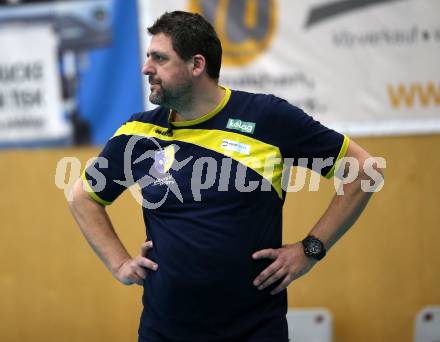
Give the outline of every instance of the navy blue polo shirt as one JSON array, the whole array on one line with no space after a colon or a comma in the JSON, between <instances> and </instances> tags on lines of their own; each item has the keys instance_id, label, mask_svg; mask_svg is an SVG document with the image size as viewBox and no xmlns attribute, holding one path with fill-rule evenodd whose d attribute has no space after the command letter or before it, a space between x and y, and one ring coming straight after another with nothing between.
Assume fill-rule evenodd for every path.
<instances>
[{"instance_id":1,"label":"navy blue polo shirt","mask_svg":"<svg viewBox=\"0 0 440 342\"><path fill-rule=\"evenodd\" d=\"M285 317L287 306L286 290L274 296L269 293L279 282L260 292L253 284L255 277L270 264L270 260L252 260L252 253L267 248L279 248L282 244L282 211L285 195L282 185L283 160L293 157L294 165L302 158L308 158L307 167L312 168L312 158L328 159L326 166L317 171L327 178L333 177L336 161L344 156L348 145L347 137L325 127L298 108L281 99L271 95L256 94L226 89L226 96L213 111L195 120L180 122L170 122L170 111L162 107L133 115L110 139L100 154L107 162L95 162L83 173L92 198L104 205L110 204L129 186L135 183L140 185L147 238L155 243L148 257L160 265L156 272L150 271L144 283L143 306L139 334L141 341L287 341L287 325Z\"/></svg>"}]
</instances>

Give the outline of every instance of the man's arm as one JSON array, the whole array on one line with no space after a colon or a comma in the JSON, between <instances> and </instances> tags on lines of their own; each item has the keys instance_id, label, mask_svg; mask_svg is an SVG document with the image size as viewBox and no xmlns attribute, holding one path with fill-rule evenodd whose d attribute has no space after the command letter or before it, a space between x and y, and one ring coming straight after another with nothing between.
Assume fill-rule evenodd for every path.
<instances>
[{"instance_id":1,"label":"man's arm","mask_svg":"<svg viewBox=\"0 0 440 342\"><path fill-rule=\"evenodd\" d=\"M314 236L322 241L327 250L328 250L337 242L356 221L366 206L373 192L364 192L361 187L361 180L370 180L370 178L364 171L363 166L366 160L371 157L367 152L354 142L350 141L345 157L351 157L357 159L360 167L358 176L353 182L343 185L343 195L335 195L327 209L310 232L309 234ZM266 249L258 251L253 254L254 259L270 258L275 261L264 270L260 274L254 281L254 285L261 289L263 289L282 278L281 284L270 293L275 294L283 290L294 280L300 277L309 271L317 261L316 260L306 256L301 241L294 244L286 245L279 249ZM382 171L375 166L375 170L382 175Z\"/></svg>"},{"instance_id":2,"label":"man's arm","mask_svg":"<svg viewBox=\"0 0 440 342\"><path fill-rule=\"evenodd\" d=\"M83 234L92 248L117 280L126 285L130 285L135 283L141 286L148 273L146 269L157 270L158 265L146 257L149 249L153 248L152 241L146 242L141 246L141 254L133 258L128 253L115 231L104 206L94 201L84 189L83 183L83 179L78 179L75 183L72 190L72 201L68 202L71 211Z\"/></svg>"}]
</instances>

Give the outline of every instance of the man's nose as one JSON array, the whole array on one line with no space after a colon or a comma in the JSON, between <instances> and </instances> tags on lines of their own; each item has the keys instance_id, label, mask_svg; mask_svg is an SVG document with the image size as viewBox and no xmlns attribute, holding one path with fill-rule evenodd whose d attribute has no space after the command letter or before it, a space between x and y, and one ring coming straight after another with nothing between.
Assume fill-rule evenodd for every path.
<instances>
[{"instance_id":1,"label":"man's nose","mask_svg":"<svg viewBox=\"0 0 440 342\"><path fill-rule=\"evenodd\" d=\"M147 58L144 63L142 69L142 73L145 75L153 75L155 71L153 66L152 66L150 58Z\"/></svg>"}]
</instances>

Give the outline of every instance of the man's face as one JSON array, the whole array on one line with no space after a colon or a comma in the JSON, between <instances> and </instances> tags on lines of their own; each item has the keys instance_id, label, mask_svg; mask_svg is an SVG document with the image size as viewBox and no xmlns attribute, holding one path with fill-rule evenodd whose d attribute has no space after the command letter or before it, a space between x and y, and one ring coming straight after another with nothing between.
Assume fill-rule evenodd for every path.
<instances>
[{"instance_id":1,"label":"man's face","mask_svg":"<svg viewBox=\"0 0 440 342\"><path fill-rule=\"evenodd\" d=\"M160 32L152 37L147 53L147 58L142 69L142 73L149 76L150 90L151 92L149 98L150 102L160 105L175 109L187 102L191 95L192 87L191 62L186 62L181 59L173 49L170 37Z\"/></svg>"}]
</instances>

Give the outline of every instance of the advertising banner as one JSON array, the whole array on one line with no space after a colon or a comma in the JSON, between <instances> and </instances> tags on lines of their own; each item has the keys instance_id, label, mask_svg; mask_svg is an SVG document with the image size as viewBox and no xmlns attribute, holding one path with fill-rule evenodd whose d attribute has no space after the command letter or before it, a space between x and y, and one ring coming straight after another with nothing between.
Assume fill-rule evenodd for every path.
<instances>
[{"instance_id":1,"label":"advertising banner","mask_svg":"<svg viewBox=\"0 0 440 342\"><path fill-rule=\"evenodd\" d=\"M4 52L0 54L0 144L41 140L60 140L68 138L71 132L71 126L62 116L62 103L60 81L58 74L58 61L57 57L58 41L56 36L49 25L40 25L36 26L0 28L0 46L4 47Z\"/></svg>"},{"instance_id":2,"label":"advertising banner","mask_svg":"<svg viewBox=\"0 0 440 342\"><path fill-rule=\"evenodd\" d=\"M103 144L112 136L116 129L134 113L143 110L143 101L140 60L137 5L136 1L102 0L83 0L79 1L34 1L30 3L0 4L0 147L28 147Z\"/></svg>"},{"instance_id":3,"label":"advertising banner","mask_svg":"<svg viewBox=\"0 0 440 342\"><path fill-rule=\"evenodd\" d=\"M216 28L223 45L223 64L220 82L234 89L275 94L302 108L316 119L330 127L351 135L405 134L435 132L440 131L440 28L440 0L370 0L366 1L348 0L341 1L317 0L189 0L185 1L167 0L153 6L141 5L146 1L140 0L141 8L148 8L148 14L142 19L151 20L164 12L178 9L196 11L204 15ZM152 22L143 22L144 28Z\"/></svg>"}]
</instances>

